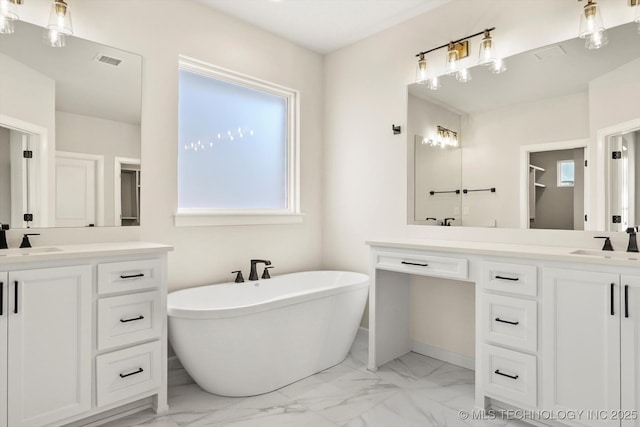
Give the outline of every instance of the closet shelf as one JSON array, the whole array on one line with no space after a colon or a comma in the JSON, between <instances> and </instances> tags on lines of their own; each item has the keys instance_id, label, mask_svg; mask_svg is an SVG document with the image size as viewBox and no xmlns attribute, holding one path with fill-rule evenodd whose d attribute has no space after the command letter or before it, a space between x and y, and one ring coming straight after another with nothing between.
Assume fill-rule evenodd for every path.
<instances>
[{"instance_id":1,"label":"closet shelf","mask_svg":"<svg viewBox=\"0 0 640 427\"><path fill-rule=\"evenodd\" d=\"M545 169L531 164L529 164L529 168L533 169L538 171L545 172Z\"/></svg>"},{"instance_id":2,"label":"closet shelf","mask_svg":"<svg viewBox=\"0 0 640 427\"><path fill-rule=\"evenodd\" d=\"M546 185L539 183L534 183L534 186L540 188L546 188Z\"/></svg>"}]
</instances>

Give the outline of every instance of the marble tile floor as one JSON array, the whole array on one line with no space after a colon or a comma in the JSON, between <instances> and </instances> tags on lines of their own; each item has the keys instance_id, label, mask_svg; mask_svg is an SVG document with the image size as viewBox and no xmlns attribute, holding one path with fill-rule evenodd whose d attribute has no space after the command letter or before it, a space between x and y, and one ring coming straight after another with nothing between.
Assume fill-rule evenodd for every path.
<instances>
[{"instance_id":1,"label":"marble tile floor","mask_svg":"<svg viewBox=\"0 0 640 427\"><path fill-rule=\"evenodd\" d=\"M414 353L410 353L388 363L375 372L366 371L367 343L366 333L360 331L346 360L342 363L317 374L267 394L244 398L229 398L209 394L192 383L173 385L169 388L169 410L167 414L157 415L148 410L105 424L104 427L179 427L221 426L230 427L428 427L434 426L443 427L467 426L478 427L516 427L527 425L518 421L493 420L475 421L463 420L458 417L459 410L469 410L473 408L474 376L472 371Z\"/></svg>"}]
</instances>

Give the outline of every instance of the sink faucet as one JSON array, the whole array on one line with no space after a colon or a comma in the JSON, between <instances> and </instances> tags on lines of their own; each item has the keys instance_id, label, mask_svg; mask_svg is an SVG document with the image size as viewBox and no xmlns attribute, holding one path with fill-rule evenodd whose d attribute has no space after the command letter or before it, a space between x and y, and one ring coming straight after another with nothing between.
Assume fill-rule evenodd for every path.
<instances>
[{"instance_id":1,"label":"sink faucet","mask_svg":"<svg viewBox=\"0 0 640 427\"><path fill-rule=\"evenodd\" d=\"M632 226L634 227L629 227L625 230L629 235L629 241L627 249L627 252L639 252L637 244L636 232L638 231L638 226Z\"/></svg>"},{"instance_id":2,"label":"sink faucet","mask_svg":"<svg viewBox=\"0 0 640 427\"><path fill-rule=\"evenodd\" d=\"M455 220L455 218L444 218L443 223L442 225L445 226L450 226L451 224L450 220L451 221Z\"/></svg>"},{"instance_id":3,"label":"sink faucet","mask_svg":"<svg viewBox=\"0 0 640 427\"><path fill-rule=\"evenodd\" d=\"M251 262L250 275L248 280L253 281L254 281L258 280L258 276L256 268L256 264L260 263L264 263L266 266L271 265L271 261L270 260L266 260L252 259Z\"/></svg>"},{"instance_id":4,"label":"sink faucet","mask_svg":"<svg viewBox=\"0 0 640 427\"><path fill-rule=\"evenodd\" d=\"M23 237L22 241L20 245L20 248L30 248L32 247L30 242L29 240L29 236L41 235L38 233L26 233L28 234L24 234Z\"/></svg>"},{"instance_id":5,"label":"sink faucet","mask_svg":"<svg viewBox=\"0 0 640 427\"><path fill-rule=\"evenodd\" d=\"M0 249L8 249L8 246L6 238L6 231L9 230L9 224L0 224Z\"/></svg>"},{"instance_id":6,"label":"sink faucet","mask_svg":"<svg viewBox=\"0 0 640 427\"><path fill-rule=\"evenodd\" d=\"M593 238L598 239L605 239L604 242L604 244L602 250L605 251L614 251L614 249L612 246L611 242L610 237L606 236L596 236Z\"/></svg>"}]
</instances>

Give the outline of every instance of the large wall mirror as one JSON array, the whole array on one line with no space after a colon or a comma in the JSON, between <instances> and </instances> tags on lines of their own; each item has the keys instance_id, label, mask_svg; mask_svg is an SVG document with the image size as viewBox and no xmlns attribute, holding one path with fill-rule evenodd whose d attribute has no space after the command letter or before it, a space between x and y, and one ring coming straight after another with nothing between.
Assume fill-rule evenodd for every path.
<instances>
[{"instance_id":1,"label":"large wall mirror","mask_svg":"<svg viewBox=\"0 0 640 427\"><path fill-rule=\"evenodd\" d=\"M582 39L573 39L506 58L507 72L496 75L481 65L471 68L472 80L466 83L458 83L454 77L444 76L440 90L432 91L426 85L414 84L408 86L408 223L427 225L456 225L488 227L624 231L625 227L640 223L640 146L640 107L640 39L635 22L607 30L610 44L598 50L587 50ZM436 140L438 125L458 133L459 146L434 147L427 142Z\"/></svg>"},{"instance_id":2,"label":"large wall mirror","mask_svg":"<svg viewBox=\"0 0 640 427\"><path fill-rule=\"evenodd\" d=\"M0 35L0 167L0 223L9 224L11 228L116 226L139 225L140 221L141 146L141 74L142 58L138 55L75 37L68 37L64 48L52 48L43 42L44 28L20 21L16 23L15 34Z\"/></svg>"}]
</instances>

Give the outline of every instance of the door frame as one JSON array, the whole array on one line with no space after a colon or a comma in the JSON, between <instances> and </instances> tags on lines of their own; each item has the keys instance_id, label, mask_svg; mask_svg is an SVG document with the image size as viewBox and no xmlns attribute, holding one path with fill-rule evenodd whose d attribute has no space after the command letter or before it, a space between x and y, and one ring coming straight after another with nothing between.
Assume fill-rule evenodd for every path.
<instances>
[{"instance_id":1,"label":"door frame","mask_svg":"<svg viewBox=\"0 0 640 427\"><path fill-rule=\"evenodd\" d=\"M529 229L529 166L531 153L562 150L580 148L584 148L584 159L589 160L589 139L578 139L537 144L523 145L520 148L520 189L519 194L520 198L519 205L520 228L524 228ZM589 180L589 174L584 170L584 206L585 214L591 217L590 207L589 190L590 185ZM583 230L587 230L587 222L585 222Z\"/></svg>"},{"instance_id":2,"label":"door frame","mask_svg":"<svg viewBox=\"0 0 640 427\"><path fill-rule=\"evenodd\" d=\"M120 157L114 157L114 216L115 226L122 226L121 214L122 216L121 207L121 172L123 164L138 165L141 171L141 160L132 158Z\"/></svg>"},{"instance_id":3,"label":"door frame","mask_svg":"<svg viewBox=\"0 0 640 427\"><path fill-rule=\"evenodd\" d=\"M95 199L96 209L95 218L96 226L105 226L105 212L104 203L105 197L104 168L104 156L102 155L61 151L56 151L55 155L56 159L61 158L81 160L93 161L95 165L95 184L96 188Z\"/></svg>"}]
</instances>

